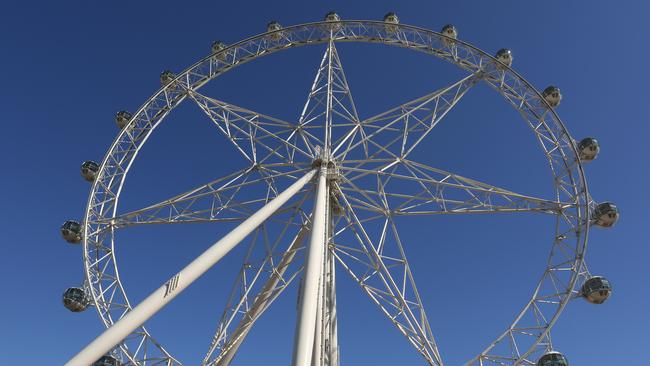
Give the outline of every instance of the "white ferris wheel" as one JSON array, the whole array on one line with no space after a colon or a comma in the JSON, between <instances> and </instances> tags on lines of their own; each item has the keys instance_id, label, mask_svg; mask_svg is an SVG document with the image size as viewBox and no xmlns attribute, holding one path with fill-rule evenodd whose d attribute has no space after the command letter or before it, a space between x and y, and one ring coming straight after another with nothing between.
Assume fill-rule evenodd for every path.
<instances>
[{"instance_id":1,"label":"white ferris wheel","mask_svg":"<svg viewBox=\"0 0 650 366\"><path fill-rule=\"evenodd\" d=\"M605 277L591 275L584 261L589 227L612 227L620 216L617 207L609 202L597 203L589 196L582 164L596 158L600 148L595 138L573 139L555 112L563 96L553 85L540 92L511 68L513 56L510 50L501 49L492 56L458 39L456 27L447 25L439 32L402 24L393 12L380 21L343 21L332 11L320 22L284 27L274 21L268 24L267 32L230 45L214 41L210 55L178 74L166 71L161 74L162 87L133 114L122 110L115 116L120 131L101 163L83 162L80 174L92 184L84 220L65 222L60 231L69 243L83 243L84 285L66 289L62 302L74 313L94 306L107 330L66 364L70 366L182 365L144 326L145 322L239 244L250 246L201 365L229 365L257 319L293 283L300 287L292 364L296 366L339 366L336 302L337 273L347 273L429 365L444 365L418 291L410 268L395 219L411 216L489 214L524 212L555 216L550 252L529 300L505 330L483 349L475 351L465 366L502 365L568 366L568 359L552 345L550 331L568 302L579 297L600 305L611 295L612 287ZM553 197L542 198L512 191L411 160L411 155L472 87L480 83L488 85L518 111L546 156L554 182ZM248 162L239 170L136 211L118 214L118 203L128 171L153 130L182 102L195 104L232 144L233 150ZM367 42L399 47L425 53L460 67L467 75L447 86L363 120L359 118L336 46L337 42ZM126 227L154 224L179 224L194 222L234 222L237 226L136 306L130 303L121 281L115 258L117 232ZM294 47L322 45L325 51L300 116L294 121L286 121L201 94L202 85L255 59Z\"/></svg>"}]
</instances>

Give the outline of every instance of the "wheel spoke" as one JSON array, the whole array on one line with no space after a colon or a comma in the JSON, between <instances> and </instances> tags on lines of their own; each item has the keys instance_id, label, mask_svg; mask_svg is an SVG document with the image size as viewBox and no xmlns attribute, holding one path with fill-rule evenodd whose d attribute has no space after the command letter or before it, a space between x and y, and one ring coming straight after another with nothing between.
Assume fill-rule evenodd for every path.
<instances>
[{"instance_id":1,"label":"wheel spoke","mask_svg":"<svg viewBox=\"0 0 650 366\"><path fill-rule=\"evenodd\" d=\"M482 78L481 72L467 76L451 85L366 119L361 122L357 127L360 131L373 131L369 133L365 133L354 143L342 141L335 145L334 154L337 159L344 160L352 150L359 150L363 145L363 154L355 153L354 158L362 159L393 158L406 158L429 133L453 108L467 92L474 85Z\"/></svg>"},{"instance_id":2,"label":"wheel spoke","mask_svg":"<svg viewBox=\"0 0 650 366\"><path fill-rule=\"evenodd\" d=\"M443 365L422 303L396 226L392 217L382 217L378 219L364 219L358 216L345 194L341 194L341 199L345 208L344 218L345 226L337 228L334 238L334 255L339 262L370 298L425 359L432 365Z\"/></svg>"},{"instance_id":3,"label":"wheel spoke","mask_svg":"<svg viewBox=\"0 0 650 366\"><path fill-rule=\"evenodd\" d=\"M462 214L472 213L537 212L555 214L575 206L574 204L553 201L521 194L408 160L396 160L374 168L340 167L341 174L345 177L342 181L341 188L356 209L364 209L391 216L406 215Z\"/></svg>"},{"instance_id":4,"label":"wheel spoke","mask_svg":"<svg viewBox=\"0 0 650 366\"><path fill-rule=\"evenodd\" d=\"M297 125L241 107L205 96L194 90L189 90L188 95L215 124L219 129L235 146L245 159L255 164L260 163L281 162L292 163L299 157L312 159L312 153L309 145L305 146L302 139L298 138L299 129Z\"/></svg>"},{"instance_id":5,"label":"wheel spoke","mask_svg":"<svg viewBox=\"0 0 650 366\"><path fill-rule=\"evenodd\" d=\"M335 146L339 144L351 144L357 136L365 136L365 131L361 125L348 83L334 42L330 40L317 72L299 120L300 133L312 152L318 146ZM324 143L319 139L322 135Z\"/></svg>"},{"instance_id":6,"label":"wheel spoke","mask_svg":"<svg viewBox=\"0 0 650 366\"><path fill-rule=\"evenodd\" d=\"M275 197L278 193L277 184L279 180L290 182L299 178L300 173L306 171L310 168L300 169L279 165L256 165L223 177L147 207L119 215L112 218L102 219L112 225L108 227L121 227L152 224L187 223L196 222L210 222L243 221L260 207ZM256 191L256 195L249 193Z\"/></svg>"},{"instance_id":7,"label":"wheel spoke","mask_svg":"<svg viewBox=\"0 0 650 366\"><path fill-rule=\"evenodd\" d=\"M338 230L330 251L431 365L439 359L393 219L400 215L416 215L509 212L539 212L557 215L558 223L548 265L530 301L507 330L470 362L471 366L535 364L540 354L552 348L549 332L569 298L577 296L576 283L590 277L583 260L592 207L575 142L542 94L515 72L471 45L413 26L362 21L337 21L294 26L247 39L220 50L193 65L151 97L135 114L113 144L98 171L84 221L84 257L87 285L104 324L109 327L131 308L119 278L115 261L113 235L116 228L141 224L241 220L277 194L282 179L296 180L294 174L312 163L322 145L340 173L339 186L329 200L345 202L334 225ZM411 153L480 78L491 86L521 113L546 155L553 174L556 198L549 200L524 195L407 160ZM257 171L240 170L241 176L212 182L149 207L116 216L117 204L125 178L144 143L159 123L185 99L193 100ZM358 117L334 42L369 42L408 48L444 59L473 74L448 87L362 121ZM299 122L290 123L199 94L195 91L224 72L256 59L294 46L329 43ZM242 272L244 295L230 304L242 304L235 313L244 312L241 318L233 318L229 325L239 324L234 331L226 331L219 354L233 354L257 317L255 309L258 297L272 302L297 273L289 269L271 292L250 287L251 280L260 285L266 272L250 272L264 268L281 271L283 259L270 254L274 235L270 224L258 229L257 248L264 248L266 267L253 265ZM179 365L141 326L124 340L114 352L122 362L135 365ZM271 220L286 225L287 204ZM301 212L303 225L308 218Z\"/></svg>"}]
</instances>

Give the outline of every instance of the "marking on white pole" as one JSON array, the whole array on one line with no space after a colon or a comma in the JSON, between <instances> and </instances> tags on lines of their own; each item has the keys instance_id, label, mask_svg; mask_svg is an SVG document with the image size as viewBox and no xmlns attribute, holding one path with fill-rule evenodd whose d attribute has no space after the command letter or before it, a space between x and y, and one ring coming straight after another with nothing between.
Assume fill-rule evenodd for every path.
<instances>
[{"instance_id":1,"label":"marking on white pole","mask_svg":"<svg viewBox=\"0 0 650 366\"><path fill-rule=\"evenodd\" d=\"M166 288L165 294L164 297L166 297L172 293L178 286L178 281L180 277L181 273L178 273L173 277L165 284Z\"/></svg>"}]
</instances>

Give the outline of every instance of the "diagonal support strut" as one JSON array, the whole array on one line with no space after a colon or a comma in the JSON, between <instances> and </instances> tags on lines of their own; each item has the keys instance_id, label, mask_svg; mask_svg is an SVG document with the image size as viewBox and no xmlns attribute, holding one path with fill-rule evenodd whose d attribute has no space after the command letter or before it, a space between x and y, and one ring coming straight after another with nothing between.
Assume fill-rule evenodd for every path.
<instances>
[{"instance_id":1,"label":"diagonal support strut","mask_svg":"<svg viewBox=\"0 0 650 366\"><path fill-rule=\"evenodd\" d=\"M300 179L221 239L214 244L174 276L167 282L152 293L142 302L104 332L64 365L67 366L86 366L91 364L122 341L132 332L160 310L197 279L214 265L239 243L307 184L316 175L316 170L311 170Z\"/></svg>"}]
</instances>

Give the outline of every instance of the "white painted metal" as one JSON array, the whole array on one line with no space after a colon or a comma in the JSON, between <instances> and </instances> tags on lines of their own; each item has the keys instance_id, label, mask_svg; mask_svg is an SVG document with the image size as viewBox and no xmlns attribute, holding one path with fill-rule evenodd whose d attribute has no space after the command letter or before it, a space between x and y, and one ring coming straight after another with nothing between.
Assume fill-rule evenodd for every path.
<instances>
[{"instance_id":1,"label":"white painted metal","mask_svg":"<svg viewBox=\"0 0 650 366\"><path fill-rule=\"evenodd\" d=\"M404 250L395 230L393 240L390 239L392 224L390 217L380 218L383 222L380 230L380 238L377 242L371 239L371 232L355 212L347 197L343 194L342 199L350 214L345 218L350 224L361 251L356 250L367 257L367 266L361 266L356 272L352 267L354 261L343 261L341 254L350 255L348 248L337 246L337 258L344 268L407 339L431 366L442 366L442 361L414 280ZM382 254L392 248L393 254L387 255Z\"/></svg>"},{"instance_id":2,"label":"white painted metal","mask_svg":"<svg viewBox=\"0 0 650 366\"><path fill-rule=\"evenodd\" d=\"M304 275L295 334L292 366L311 366L311 362L315 336L318 305L319 284L321 277L326 240L326 212L328 204L327 170L326 164L324 162L319 173L317 190L312 220L311 238L305 263Z\"/></svg>"},{"instance_id":3,"label":"white painted metal","mask_svg":"<svg viewBox=\"0 0 650 366\"><path fill-rule=\"evenodd\" d=\"M338 317L336 305L336 272L335 259L333 254L329 251L328 255L329 277L330 277L328 294L329 294L328 318L327 323L328 327L327 331L328 337L328 348L326 352L327 359L325 363L326 366L340 366L339 355L339 344Z\"/></svg>"},{"instance_id":4,"label":"white painted metal","mask_svg":"<svg viewBox=\"0 0 650 366\"><path fill-rule=\"evenodd\" d=\"M248 167L210 182L168 199L141 209L125 213L107 220L112 226L118 228L141 225L203 222L222 222L243 221L250 215L246 212L254 212L259 205L267 202L268 198L264 196L242 200L237 199L237 194L243 190L253 190L268 186L266 182L306 173L312 168L297 169L288 171L274 172L271 166L266 166L262 169L268 169L265 175L252 176L256 169L252 167Z\"/></svg>"},{"instance_id":5,"label":"white painted metal","mask_svg":"<svg viewBox=\"0 0 650 366\"><path fill-rule=\"evenodd\" d=\"M69 361L65 366L88 366L121 342L127 336L162 308L221 259L240 242L306 185L315 176L316 170L311 170L279 195L209 248L174 276L166 283L155 291L111 327L104 332Z\"/></svg>"},{"instance_id":6,"label":"white painted metal","mask_svg":"<svg viewBox=\"0 0 650 366\"><path fill-rule=\"evenodd\" d=\"M263 224L256 232L261 235L252 235L247 253L243 259L239 274L236 279L217 326L208 351L203 360L202 365L223 365L231 359L239 346L244 340L250 329L262 314L294 281L302 271L302 264L294 264L297 254L304 252L301 246L303 238L309 230L310 225L308 217L303 216L302 204L311 197L312 187L310 187L299 201L288 205L291 218L284 221L279 219L280 211L271 220L275 222L284 222L283 229L276 236L273 243L263 239L269 238L264 233L270 223ZM289 246L282 254L278 264L273 257L277 251L278 245L283 244L288 230L297 226L301 227ZM254 256L256 244L260 240L265 242L260 244L265 247L263 258ZM264 275L268 275L266 283L262 285L259 291L255 290L257 282L261 282ZM236 328L231 329L233 324L237 324Z\"/></svg>"},{"instance_id":7,"label":"white painted metal","mask_svg":"<svg viewBox=\"0 0 650 366\"><path fill-rule=\"evenodd\" d=\"M321 268L321 276L319 280L317 299L317 308L314 335L314 339L313 344L311 360L311 366L322 366L322 360L323 328L323 314L325 309L323 305L324 279L324 268ZM320 264L323 265L324 263Z\"/></svg>"},{"instance_id":8,"label":"white painted metal","mask_svg":"<svg viewBox=\"0 0 650 366\"><path fill-rule=\"evenodd\" d=\"M316 333L316 339L314 343L314 358L311 365L324 366L338 366L338 341L336 312L335 261L333 253L332 229L336 224L334 218L332 205L329 205L327 212L327 246L323 263L323 267L319 297L319 314L318 325ZM334 180L328 182L329 190L337 189Z\"/></svg>"},{"instance_id":9,"label":"white painted metal","mask_svg":"<svg viewBox=\"0 0 650 366\"><path fill-rule=\"evenodd\" d=\"M324 311L326 315L324 322L324 335L325 339L323 343L324 347L323 356L323 366L339 366L338 331L336 296L336 287L335 258L331 250L328 250L326 254L326 271L325 275L326 281L325 306Z\"/></svg>"},{"instance_id":10,"label":"white painted metal","mask_svg":"<svg viewBox=\"0 0 650 366\"><path fill-rule=\"evenodd\" d=\"M277 267L277 272L273 273L262 289L255 298L255 303L248 312L234 331L231 337L231 343L226 346L217 359L213 362L208 363L210 354L207 355L203 363L207 365L225 366L229 365L241 345L257 319L269 305L273 299L272 296L276 290L280 281L283 277L289 265L294 259L298 249L302 242L305 236L309 231L309 227L302 227L302 228L285 253Z\"/></svg>"},{"instance_id":11,"label":"white painted metal","mask_svg":"<svg viewBox=\"0 0 650 366\"><path fill-rule=\"evenodd\" d=\"M529 302L506 330L466 365L507 365L532 364L536 354L550 347L550 330L568 301L575 296L575 284L589 274L584 263L592 204L575 144L558 116L534 87L509 67L497 66L492 56L458 39L451 43L435 32L399 23L388 33L383 22L363 21L340 21L333 27L324 22L283 28L283 37L276 40L261 34L223 49L191 66L146 102L122 130L101 165L89 199L84 224L84 261L90 294L104 325L109 326L131 309L115 264L113 234L116 229L137 224L245 220L247 214L277 195L276 179L296 179L310 167L318 149L330 152L342 179L328 188L336 186L344 211L343 227L335 227L331 237L338 240L345 233L352 242L336 243L325 257L326 267L331 253L343 267L431 365L440 360L420 297L412 295L415 285L394 221L394 216L516 212L540 212L558 217L551 252L542 276ZM556 195L548 200L516 193L406 159L408 155L477 82L486 83L504 97L520 114L531 129L550 165ZM147 208L117 217L117 203L125 178L142 145L165 116L186 98L195 102L251 165L227 179L209 184ZM338 42L367 42L404 47L441 58L469 72L468 76L459 82L365 120L359 120L334 43ZM328 46L308 99L298 125L198 94L197 90L210 80L251 60L293 47L324 43ZM141 327L119 345L119 357L137 366L153 364L181 365ZM258 183L267 191L258 198L237 200L237 191L259 189ZM336 321L331 332L323 327L321 344L336 342ZM401 264L384 252L391 236ZM382 220L379 241L370 225L374 219ZM396 190L389 182L398 181L411 189ZM324 301L321 307L324 315L335 315ZM325 127L325 139L309 132ZM334 280L321 283L334 294ZM216 205L201 206L194 203L207 199ZM325 112L310 114L320 102ZM338 366L338 353L335 362L325 366ZM260 175L250 181L252 172ZM208 210L194 207L213 207ZM227 215L230 209L236 216Z\"/></svg>"}]
</instances>

